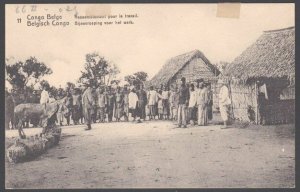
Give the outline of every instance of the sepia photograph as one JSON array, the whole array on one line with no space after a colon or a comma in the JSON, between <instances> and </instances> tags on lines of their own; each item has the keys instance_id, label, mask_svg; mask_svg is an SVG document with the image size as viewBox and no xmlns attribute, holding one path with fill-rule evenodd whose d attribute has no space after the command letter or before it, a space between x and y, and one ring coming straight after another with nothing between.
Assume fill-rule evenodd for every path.
<instances>
[{"instance_id":1,"label":"sepia photograph","mask_svg":"<svg viewBox=\"0 0 300 192\"><path fill-rule=\"evenodd\" d=\"M196 3L162 4L5 4L5 189L55 189L190 188L295 188L295 5L291 3Z\"/></svg>"}]
</instances>

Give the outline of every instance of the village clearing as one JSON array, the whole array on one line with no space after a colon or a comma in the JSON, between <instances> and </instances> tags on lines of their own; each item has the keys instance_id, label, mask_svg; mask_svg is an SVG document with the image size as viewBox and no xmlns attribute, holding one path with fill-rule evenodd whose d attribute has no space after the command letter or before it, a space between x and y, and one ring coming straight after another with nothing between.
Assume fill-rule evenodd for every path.
<instances>
[{"instance_id":1,"label":"village clearing","mask_svg":"<svg viewBox=\"0 0 300 192\"><path fill-rule=\"evenodd\" d=\"M295 125L253 126L235 125L228 129L220 129L221 125L213 125L202 127L190 127L186 129L178 128L170 121L156 121L137 123L122 122L118 123L92 124L92 131L84 131L84 125L62 127L62 138L58 146L50 149L44 154L30 161L15 164L11 164L6 161L6 188L147 188L238 188L251 187L258 188L268 188L295 187ZM11 138L17 136L17 130L6 131L6 141L11 142ZM40 128L24 129L27 136L41 132Z\"/></svg>"}]
</instances>

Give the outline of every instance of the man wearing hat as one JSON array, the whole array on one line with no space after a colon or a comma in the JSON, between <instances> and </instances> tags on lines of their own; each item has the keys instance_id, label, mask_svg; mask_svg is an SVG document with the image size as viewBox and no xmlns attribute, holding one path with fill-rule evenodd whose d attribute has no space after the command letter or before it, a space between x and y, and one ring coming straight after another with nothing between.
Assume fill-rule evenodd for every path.
<instances>
[{"instance_id":1,"label":"man wearing hat","mask_svg":"<svg viewBox=\"0 0 300 192\"><path fill-rule=\"evenodd\" d=\"M95 102L91 86L91 83L87 85L87 89L85 91L82 96L83 112L84 112L85 122L87 126L88 127L84 130L90 130L91 128L91 112L93 105L94 107Z\"/></svg>"},{"instance_id":2,"label":"man wearing hat","mask_svg":"<svg viewBox=\"0 0 300 192\"><path fill-rule=\"evenodd\" d=\"M221 116L224 122L224 127L221 128L227 128L228 124L229 114L229 107L231 103L231 101L229 97L229 91L227 86L227 82L225 80L221 79L219 79L218 82L221 86L219 94L219 105Z\"/></svg>"},{"instance_id":3,"label":"man wearing hat","mask_svg":"<svg viewBox=\"0 0 300 192\"><path fill-rule=\"evenodd\" d=\"M178 114L178 127L181 127L183 124L183 126L185 129L187 124L186 119L186 111L189 99L189 90L187 86L186 85L186 81L185 77L182 77L181 80L181 84L178 91L179 97Z\"/></svg>"}]
</instances>

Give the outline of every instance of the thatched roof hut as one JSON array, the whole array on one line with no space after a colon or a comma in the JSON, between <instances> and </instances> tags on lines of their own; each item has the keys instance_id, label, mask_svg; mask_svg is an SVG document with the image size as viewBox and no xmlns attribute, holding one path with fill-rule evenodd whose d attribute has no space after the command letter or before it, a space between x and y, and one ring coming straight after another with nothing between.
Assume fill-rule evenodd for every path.
<instances>
[{"instance_id":1,"label":"thatched roof hut","mask_svg":"<svg viewBox=\"0 0 300 192\"><path fill-rule=\"evenodd\" d=\"M282 29L266 31L249 47L240 55L224 70L224 75L228 77L238 79L247 82L251 82L252 80L271 79L286 79L294 82L295 74L295 29L296 28L292 27Z\"/></svg>"},{"instance_id":2,"label":"thatched roof hut","mask_svg":"<svg viewBox=\"0 0 300 192\"><path fill-rule=\"evenodd\" d=\"M223 74L225 77L230 79L230 88L234 118L236 119L249 121L249 110L253 108L255 116L255 122L265 124L275 124L280 123L293 122L295 113L294 108L295 59L295 28L292 27L282 29L266 31L249 47L230 64L225 70Z\"/></svg>"},{"instance_id":3,"label":"thatched roof hut","mask_svg":"<svg viewBox=\"0 0 300 192\"><path fill-rule=\"evenodd\" d=\"M187 81L191 81L199 78L203 78L208 81L211 79L216 79L216 76L220 73L216 66L212 65L209 60L205 57L203 53L198 50L193 50L193 51L173 57L173 58L169 59L159 72L146 84L151 85L157 86L161 84L169 84L174 82L182 76L186 77Z\"/></svg>"}]
</instances>

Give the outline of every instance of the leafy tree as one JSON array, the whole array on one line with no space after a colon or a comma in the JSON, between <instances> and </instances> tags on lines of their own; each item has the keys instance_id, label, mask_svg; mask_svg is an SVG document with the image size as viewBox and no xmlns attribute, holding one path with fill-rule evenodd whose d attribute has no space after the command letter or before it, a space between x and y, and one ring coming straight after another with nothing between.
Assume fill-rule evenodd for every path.
<instances>
[{"instance_id":1,"label":"leafy tree","mask_svg":"<svg viewBox=\"0 0 300 192\"><path fill-rule=\"evenodd\" d=\"M67 90L73 89L75 86L75 84L71 82L67 82L66 85L67 83Z\"/></svg>"},{"instance_id":2,"label":"leafy tree","mask_svg":"<svg viewBox=\"0 0 300 192\"><path fill-rule=\"evenodd\" d=\"M216 66L221 73L223 73L223 72L225 69L229 64L229 62L221 61L217 63L216 62Z\"/></svg>"},{"instance_id":3,"label":"leafy tree","mask_svg":"<svg viewBox=\"0 0 300 192\"><path fill-rule=\"evenodd\" d=\"M24 89L26 80L25 81L25 76L22 72L21 73L23 64L22 62L18 62L12 65L6 65L7 76L6 79L13 87L15 89Z\"/></svg>"},{"instance_id":4,"label":"leafy tree","mask_svg":"<svg viewBox=\"0 0 300 192\"><path fill-rule=\"evenodd\" d=\"M108 72L109 72L107 76L108 76L106 83L108 86L108 83L114 81L114 82L118 82L117 85L119 80L117 80L115 79L117 74L121 72L120 71L118 67L114 64L112 64L108 66Z\"/></svg>"},{"instance_id":5,"label":"leafy tree","mask_svg":"<svg viewBox=\"0 0 300 192\"><path fill-rule=\"evenodd\" d=\"M146 72L140 71L138 72L137 72L132 75L128 75L124 77L124 80L128 82L131 85L135 85L133 86L140 84L141 84L147 80L148 74Z\"/></svg>"},{"instance_id":6,"label":"leafy tree","mask_svg":"<svg viewBox=\"0 0 300 192\"><path fill-rule=\"evenodd\" d=\"M48 91L51 96L52 94L52 97L57 98L58 90L55 86L50 86Z\"/></svg>"},{"instance_id":7,"label":"leafy tree","mask_svg":"<svg viewBox=\"0 0 300 192\"><path fill-rule=\"evenodd\" d=\"M137 83L136 79L134 75L128 75L124 77L124 80L130 84L128 85L133 85L137 84Z\"/></svg>"},{"instance_id":8,"label":"leafy tree","mask_svg":"<svg viewBox=\"0 0 300 192\"><path fill-rule=\"evenodd\" d=\"M115 75L119 73L119 71L118 67L114 64L112 64L107 60L103 57L101 56L97 53L91 53L86 55L86 61L83 72L82 70L81 73L81 77L79 78L79 82L84 84L88 84L92 81L92 84L101 84L99 85L107 84L117 76Z\"/></svg>"},{"instance_id":9,"label":"leafy tree","mask_svg":"<svg viewBox=\"0 0 300 192\"><path fill-rule=\"evenodd\" d=\"M46 80L41 80L40 82L40 86L39 86L41 90L43 87L44 86L48 86L50 89L50 85L48 81Z\"/></svg>"},{"instance_id":10,"label":"leafy tree","mask_svg":"<svg viewBox=\"0 0 300 192\"><path fill-rule=\"evenodd\" d=\"M52 74L52 70L48 67L42 62L39 62L35 57L31 57L28 59L24 61L26 62L19 61L15 63L10 65L6 65L7 78L6 80L16 89L24 90L27 87L32 87L40 81L43 76L47 75Z\"/></svg>"},{"instance_id":11,"label":"leafy tree","mask_svg":"<svg viewBox=\"0 0 300 192\"><path fill-rule=\"evenodd\" d=\"M55 99L57 96L58 92L58 88L54 87L56 86L51 86L47 80L41 80L40 83L40 88L41 90L44 85L48 86L48 93L51 94Z\"/></svg>"},{"instance_id":12,"label":"leafy tree","mask_svg":"<svg viewBox=\"0 0 300 192\"><path fill-rule=\"evenodd\" d=\"M134 73L134 75L138 81L143 82L145 82L147 80L148 74L145 72L142 71Z\"/></svg>"}]
</instances>

